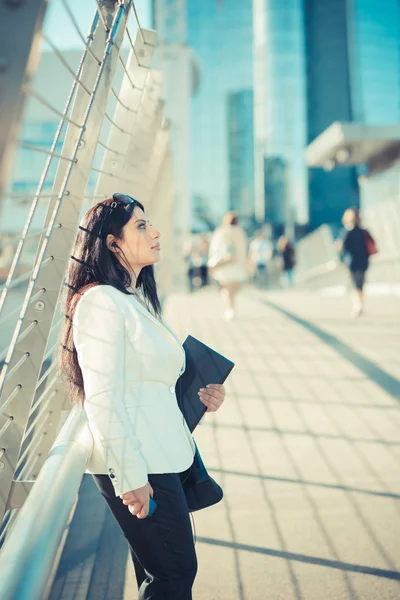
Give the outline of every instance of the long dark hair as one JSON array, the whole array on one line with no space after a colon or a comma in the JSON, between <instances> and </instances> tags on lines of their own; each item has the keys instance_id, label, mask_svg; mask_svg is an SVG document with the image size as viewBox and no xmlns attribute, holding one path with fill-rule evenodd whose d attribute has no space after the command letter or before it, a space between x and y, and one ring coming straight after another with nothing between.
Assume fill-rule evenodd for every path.
<instances>
[{"instance_id":1,"label":"long dark hair","mask_svg":"<svg viewBox=\"0 0 400 600\"><path fill-rule=\"evenodd\" d=\"M127 288L132 285L130 273L117 258L116 254L108 249L106 242L107 235L111 234L118 240L123 239L123 228L129 222L136 206L144 211L143 205L135 200L128 204L121 202L115 203L115 197L122 196L115 193L115 196L95 205L87 211L83 218L76 237L67 274L66 289L63 300L63 308L65 319L61 334L61 344L58 361L59 369L64 379L67 392L73 402L84 402L84 392L83 379L73 339L73 318L76 306L83 293L92 287L104 284L113 286L124 294L131 295ZM141 290L150 310L157 316L161 316L161 307L157 291L153 265L143 267L136 282L136 288ZM121 260L128 264L122 251L120 251Z\"/></svg>"}]
</instances>

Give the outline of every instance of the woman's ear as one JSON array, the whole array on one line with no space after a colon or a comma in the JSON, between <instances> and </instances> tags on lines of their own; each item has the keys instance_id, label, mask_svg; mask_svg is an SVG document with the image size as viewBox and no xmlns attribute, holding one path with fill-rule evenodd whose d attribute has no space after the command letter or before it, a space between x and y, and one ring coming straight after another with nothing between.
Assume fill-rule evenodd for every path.
<instances>
[{"instance_id":1,"label":"woman's ear","mask_svg":"<svg viewBox=\"0 0 400 600\"><path fill-rule=\"evenodd\" d=\"M106 243L107 247L111 252L118 253L118 245L114 237L110 234L108 234L106 239Z\"/></svg>"}]
</instances>

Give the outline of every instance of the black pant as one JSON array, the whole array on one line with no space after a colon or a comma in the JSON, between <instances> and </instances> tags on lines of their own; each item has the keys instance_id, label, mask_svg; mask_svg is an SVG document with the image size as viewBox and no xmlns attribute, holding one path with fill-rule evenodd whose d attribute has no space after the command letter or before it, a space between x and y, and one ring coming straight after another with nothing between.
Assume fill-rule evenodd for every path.
<instances>
[{"instance_id":1,"label":"black pant","mask_svg":"<svg viewBox=\"0 0 400 600\"><path fill-rule=\"evenodd\" d=\"M352 270L350 272L351 274L351 278L355 288L360 291L363 291L365 280L366 271L364 270Z\"/></svg>"},{"instance_id":2,"label":"black pant","mask_svg":"<svg viewBox=\"0 0 400 600\"><path fill-rule=\"evenodd\" d=\"M197 561L188 509L179 474L158 474L149 476L149 482L153 489L157 508L151 518L139 519L131 514L120 498L116 496L112 483L107 475L92 475L96 484L112 512L129 544L134 565L139 592L138 600L192 600L192 587L197 571Z\"/></svg>"}]
</instances>

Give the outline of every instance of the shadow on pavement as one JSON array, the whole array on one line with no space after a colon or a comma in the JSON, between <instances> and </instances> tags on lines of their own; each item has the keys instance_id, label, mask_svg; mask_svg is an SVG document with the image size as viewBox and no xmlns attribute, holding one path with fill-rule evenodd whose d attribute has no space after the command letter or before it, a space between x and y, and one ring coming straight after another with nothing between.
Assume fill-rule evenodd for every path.
<instances>
[{"instance_id":1,"label":"shadow on pavement","mask_svg":"<svg viewBox=\"0 0 400 600\"><path fill-rule=\"evenodd\" d=\"M197 537L198 542L232 549L277 557L292 561L297 561L305 563L318 565L348 572L360 573L400 581L400 572L343 562L305 555L296 553L249 545L202 537Z\"/></svg>"},{"instance_id":2,"label":"shadow on pavement","mask_svg":"<svg viewBox=\"0 0 400 600\"><path fill-rule=\"evenodd\" d=\"M261 300L264 304L277 311L306 329L316 336L323 342L328 345L345 359L351 363L366 375L370 379L371 379L395 399L400 402L400 380L393 377L388 373L335 336L325 331L311 322L268 300Z\"/></svg>"}]
</instances>

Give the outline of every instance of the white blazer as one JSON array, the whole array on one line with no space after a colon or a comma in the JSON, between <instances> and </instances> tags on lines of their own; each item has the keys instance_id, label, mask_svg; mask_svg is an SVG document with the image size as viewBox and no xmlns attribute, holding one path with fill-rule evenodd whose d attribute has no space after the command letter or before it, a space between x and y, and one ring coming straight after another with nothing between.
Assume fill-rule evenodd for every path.
<instances>
[{"instance_id":1,"label":"white blazer","mask_svg":"<svg viewBox=\"0 0 400 600\"><path fill-rule=\"evenodd\" d=\"M112 286L100 285L87 290L78 302L73 319L73 335L84 383L85 399L84 406L94 441L94 448L88 467L88 472L109 475L117 496L145 485L148 480L148 474L175 473L184 471L192 465L195 451L194 441L178 406L175 391L176 381L184 369L185 353L179 341L174 334L132 296L124 294Z\"/></svg>"}]
</instances>

